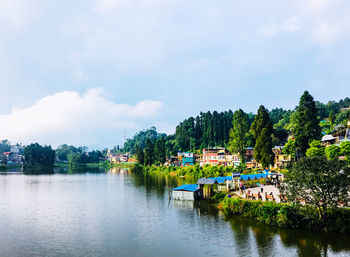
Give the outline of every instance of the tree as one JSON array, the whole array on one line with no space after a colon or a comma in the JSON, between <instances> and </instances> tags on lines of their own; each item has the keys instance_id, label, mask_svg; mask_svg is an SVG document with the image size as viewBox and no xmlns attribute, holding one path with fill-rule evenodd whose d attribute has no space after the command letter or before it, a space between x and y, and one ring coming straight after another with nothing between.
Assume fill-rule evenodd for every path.
<instances>
[{"instance_id":1,"label":"tree","mask_svg":"<svg viewBox=\"0 0 350 257\"><path fill-rule=\"evenodd\" d=\"M136 146L136 157L139 164L143 165L144 163L144 151L138 146Z\"/></svg>"},{"instance_id":2,"label":"tree","mask_svg":"<svg viewBox=\"0 0 350 257\"><path fill-rule=\"evenodd\" d=\"M287 143L285 144L283 150L281 151L285 154L286 154L290 155L293 160L295 157L295 140L293 139L289 139Z\"/></svg>"},{"instance_id":3,"label":"tree","mask_svg":"<svg viewBox=\"0 0 350 257\"><path fill-rule=\"evenodd\" d=\"M256 141L254 149L254 156L255 160L259 162L265 168L272 164L274 156L272 150L272 125L270 121L269 115L267 111L263 105L261 105L258 110L258 114L257 114L251 127L252 132Z\"/></svg>"},{"instance_id":4,"label":"tree","mask_svg":"<svg viewBox=\"0 0 350 257\"><path fill-rule=\"evenodd\" d=\"M330 124L330 130L332 130L334 126L335 116L333 110L331 110L330 114L329 112L329 117L328 117Z\"/></svg>"},{"instance_id":5,"label":"tree","mask_svg":"<svg viewBox=\"0 0 350 257\"><path fill-rule=\"evenodd\" d=\"M2 140L0 143L0 154L4 152L9 152L11 148L11 146L10 141L6 140Z\"/></svg>"},{"instance_id":6,"label":"tree","mask_svg":"<svg viewBox=\"0 0 350 257\"><path fill-rule=\"evenodd\" d=\"M314 140L309 144L310 148L306 150L306 156L309 157L324 156L325 154L325 148L322 146L320 141L318 140Z\"/></svg>"},{"instance_id":7,"label":"tree","mask_svg":"<svg viewBox=\"0 0 350 257\"><path fill-rule=\"evenodd\" d=\"M286 192L288 200L296 204L299 204L300 199L303 199L309 204L318 209L322 221L326 222L327 218L327 211L328 209L337 207L339 202L350 202L350 196L348 193L350 189L350 172L348 166L343 162L336 160L328 160L324 157L305 158L305 157L294 164L292 171L287 178L286 183Z\"/></svg>"},{"instance_id":8,"label":"tree","mask_svg":"<svg viewBox=\"0 0 350 257\"><path fill-rule=\"evenodd\" d=\"M341 154L341 148L339 146L335 145L330 145L325 148L325 155L326 155L328 159L332 160L338 158Z\"/></svg>"},{"instance_id":9,"label":"tree","mask_svg":"<svg viewBox=\"0 0 350 257\"><path fill-rule=\"evenodd\" d=\"M239 153L241 161L241 162L245 162L245 159L246 149L248 145L249 126L248 121L248 115L241 109L238 110L233 113L233 119L232 124L233 126L230 132L230 140L228 145L231 152L232 153Z\"/></svg>"},{"instance_id":10,"label":"tree","mask_svg":"<svg viewBox=\"0 0 350 257\"><path fill-rule=\"evenodd\" d=\"M158 164L164 164L166 160L166 156L165 139L163 138L161 138L155 142L154 151L154 158Z\"/></svg>"},{"instance_id":11,"label":"tree","mask_svg":"<svg viewBox=\"0 0 350 257\"><path fill-rule=\"evenodd\" d=\"M123 151L126 152L131 152L133 155L136 151L136 146L139 146L143 150L146 146L146 142L148 138L153 142L158 139L162 137L167 137L166 134L158 133L155 127L151 127L150 129L144 130L139 132L134 135L132 139L128 138L125 143L124 146Z\"/></svg>"},{"instance_id":12,"label":"tree","mask_svg":"<svg viewBox=\"0 0 350 257\"><path fill-rule=\"evenodd\" d=\"M42 146L37 143L33 144L31 144L25 147L24 152L25 162L27 167L39 166L44 167L53 167L55 158L55 151L50 147L52 146Z\"/></svg>"},{"instance_id":13,"label":"tree","mask_svg":"<svg viewBox=\"0 0 350 257\"><path fill-rule=\"evenodd\" d=\"M347 160L349 164L350 162L350 142L342 142L340 145L341 150L341 154L344 156L346 156L346 160Z\"/></svg>"},{"instance_id":14,"label":"tree","mask_svg":"<svg viewBox=\"0 0 350 257\"><path fill-rule=\"evenodd\" d=\"M317 110L315 102L313 98L306 90L301 97L299 102L299 106L296 108L295 121L293 132L295 138L297 151L297 159L299 153L301 156L305 155L307 148L308 150L309 143L313 140L319 140L321 136L321 129L319 125L319 120L317 114Z\"/></svg>"},{"instance_id":15,"label":"tree","mask_svg":"<svg viewBox=\"0 0 350 257\"><path fill-rule=\"evenodd\" d=\"M154 146L151 140L148 138L146 142L145 152L144 157L144 161L145 165L149 166L153 164L154 162Z\"/></svg>"}]
</instances>

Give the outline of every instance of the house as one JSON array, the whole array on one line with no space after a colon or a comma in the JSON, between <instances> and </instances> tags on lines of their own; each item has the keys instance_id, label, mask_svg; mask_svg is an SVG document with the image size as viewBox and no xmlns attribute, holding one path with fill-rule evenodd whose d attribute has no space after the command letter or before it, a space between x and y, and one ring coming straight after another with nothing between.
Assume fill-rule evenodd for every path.
<instances>
[{"instance_id":1,"label":"house","mask_svg":"<svg viewBox=\"0 0 350 257\"><path fill-rule=\"evenodd\" d=\"M199 185L201 196L204 198L209 198L214 194L214 190L218 189L217 188L217 186L216 186L218 183L216 179L214 178L208 178L210 179L203 178L199 178L196 184Z\"/></svg>"},{"instance_id":2,"label":"house","mask_svg":"<svg viewBox=\"0 0 350 257\"><path fill-rule=\"evenodd\" d=\"M194 154L192 153L187 153L189 152L184 153L180 153L179 151L178 156L181 160L182 166L194 165Z\"/></svg>"},{"instance_id":3,"label":"house","mask_svg":"<svg viewBox=\"0 0 350 257\"><path fill-rule=\"evenodd\" d=\"M218 147L217 148L207 149L203 149L203 154L202 159L200 163L200 166L209 165L213 166L216 165L233 166L237 166L240 162L239 157L237 154L230 154L228 150L224 148Z\"/></svg>"},{"instance_id":4,"label":"house","mask_svg":"<svg viewBox=\"0 0 350 257\"><path fill-rule=\"evenodd\" d=\"M228 192L235 189L237 183L239 178L240 178L240 173L232 173L232 175L223 177L211 178L209 179L215 179L217 182L217 191L220 192Z\"/></svg>"},{"instance_id":5,"label":"house","mask_svg":"<svg viewBox=\"0 0 350 257\"><path fill-rule=\"evenodd\" d=\"M168 157L166 163L165 161L164 166L179 167L181 166L181 161L178 157L174 156L170 157Z\"/></svg>"},{"instance_id":6,"label":"house","mask_svg":"<svg viewBox=\"0 0 350 257\"><path fill-rule=\"evenodd\" d=\"M23 164L24 160L24 156L21 154L19 153L23 152L24 148L21 146L17 146L17 145L15 146L11 146L10 150L11 151L2 153L1 159L2 165L19 165Z\"/></svg>"},{"instance_id":7,"label":"house","mask_svg":"<svg viewBox=\"0 0 350 257\"><path fill-rule=\"evenodd\" d=\"M107 159L112 163L121 163L128 162L129 158L130 157L126 154L120 154L110 153L107 155Z\"/></svg>"},{"instance_id":8,"label":"house","mask_svg":"<svg viewBox=\"0 0 350 257\"><path fill-rule=\"evenodd\" d=\"M283 153L283 146L275 146L272 150L274 154L274 168L277 169L281 169L286 168L289 163L290 161L291 163L291 155Z\"/></svg>"},{"instance_id":9,"label":"house","mask_svg":"<svg viewBox=\"0 0 350 257\"><path fill-rule=\"evenodd\" d=\"M327 146L331 145L335 143L336 139L333 135L324 135L321 140L321 145L323 146Z\"/></svg>"},{"instance_id":10,"label":"house","mask_svg":"<svg viewBox=\"0 0 350 257\"><path fill-rule=\"evenodd\" d=\"M188 185L183 185L173 189L172 192L172 198L175 200L196 200L200 199L201 195L200 194L200 189L198 185L196 184L186 184Z\"/></svg>"},{"instance_id":11,"label":"house","mask_svg":"<svg viewBox=\"0 0 350 257\"><path fill-rule=\"evenodd\" d=\"M253 147L247 147L246 154L246 167L249 168L257 168L259 166L257 162L255 161L253 156L254 152L254 151Z\"/></svg>"}]
</instances>

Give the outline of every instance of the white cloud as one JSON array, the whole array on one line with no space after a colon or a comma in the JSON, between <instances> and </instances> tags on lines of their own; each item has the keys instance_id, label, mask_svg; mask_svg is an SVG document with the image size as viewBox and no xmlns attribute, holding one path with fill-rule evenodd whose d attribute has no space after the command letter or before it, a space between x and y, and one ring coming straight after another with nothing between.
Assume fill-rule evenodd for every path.
<instances>
[{"instance_id":1,"label":"white cloud","mask_svg":"<svg viewBox=\"0 0 350 257\"><path fill-rule=\"evenodd\" d=\"M30 24L34 20L35 20L38 15L40 8L40 3L36 0L30 2L23 0L0 0L0 29L2 26L18 29L22 28Z\"/></svg>"},{"instance_id":2,"label":"white cloud","mask_svg":"<svg viewBox=\"0 0 350 257\"><path fill-rule=\"evenodd\" d=\"M298 22L298 18L296 17L291 17L291 18L285 21L284 23L280 24L270 24L261 29L261 33L270 36L275 35L281 32L294 32L298 30L299 30L300 27Z\"/></svg>"},{"instance_id":3,"label":"white cloud","mask_svg":"<svg viewBox=\"0 0 350 257\"><path fill-rule=\"evenodd\" d=\"M146 100L139 102L135 105L119 104L109 100L104 95L104 91L100 88L92 88L82 95L75 91L66 91L47 96L39 100L33 105L29 107L15 109L9 114L0 115L0 134L2 138L6 138L13 142L21 142L25 144L36 142L57 145L64 143L84 145L99 145L98 138L111 139L115 140L118 136L113 134L120 130L134 128L140 119L148 119L156 117L164 104L158 101ZM111 134L110 138L107 133Z\"/></svg>"}]
</instances>

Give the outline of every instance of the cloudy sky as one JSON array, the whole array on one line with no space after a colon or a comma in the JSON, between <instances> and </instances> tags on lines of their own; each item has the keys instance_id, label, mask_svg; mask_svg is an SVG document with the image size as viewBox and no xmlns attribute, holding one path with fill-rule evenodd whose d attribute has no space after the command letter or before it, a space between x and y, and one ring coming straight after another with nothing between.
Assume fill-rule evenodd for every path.
<instances>
[{"instance_id":1,"label":"cloudy sky","mask_svg":"<svg viewBox=\"0 0 350 257\"><path fill-rule=\"evenodd\" d=\"M337 100L349 96L350 66L350 2L346 0L255 1L163 0L10 0L0 0L0 87L1 91L0 112L0 138L8 138L13 142L50 144L54 146L64 143L101 147L122 144L124 130L129 138L137 131L154 125L162 132L172 133L178 122L201 111L216 110L220 111L241 108L248 112L255 112L261 103L270 109L275 107L294 108L305 88L319 101Z\"/></svg>"}]
</instances>

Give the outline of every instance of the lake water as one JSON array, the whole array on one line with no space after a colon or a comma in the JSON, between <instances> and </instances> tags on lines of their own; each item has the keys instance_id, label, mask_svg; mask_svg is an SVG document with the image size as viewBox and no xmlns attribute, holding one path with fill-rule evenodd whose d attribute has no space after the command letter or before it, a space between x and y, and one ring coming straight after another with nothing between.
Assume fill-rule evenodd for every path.
<instances>
[{"instance_id":1,"label":"lake water","mask_svg":"<svg viewBox=\"0 0 350 257\"><path fill-rule=\"evenodd\" d=\"M174 177L136 174L131 174L124 170L113 169L109 170L84 170L77 173L59 169L52 175L26 175L16 170L0 175L0 256L153 256L350 256L350 236L310 231L279 229L259 224L239 217L227 218L206 202L185 202L169 200L170 189L183 183Z\"/></svg>"}]
</instances>

